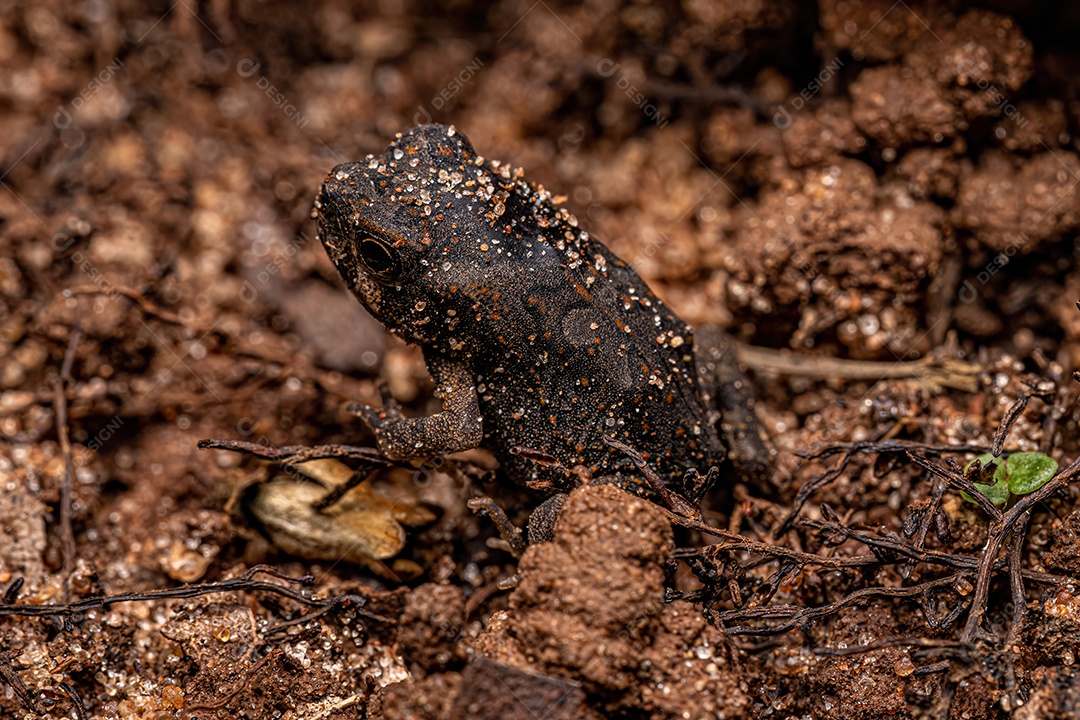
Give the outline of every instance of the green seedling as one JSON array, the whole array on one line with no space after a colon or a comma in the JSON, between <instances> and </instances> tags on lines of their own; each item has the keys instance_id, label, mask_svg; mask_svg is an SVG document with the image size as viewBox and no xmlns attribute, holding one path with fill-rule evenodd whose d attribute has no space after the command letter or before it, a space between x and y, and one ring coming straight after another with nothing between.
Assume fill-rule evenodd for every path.
<instances>
[{"instance_id":1,"label":"green seedling","mask_svg":"<svg viewBox=\"0 0 1080 720\"><path fill-rule=\"evenodd\" d=\"M993 475L994 484L985 484L975 483L975 487L981 492L996 506L1003 507L1007 504L1011 496L1030 494L1045 485L1056 473L1058 465L1054 459L1040 452L1017 452L1006 457L996 458L990 454L980 455L965 466L964 470L966 474L977 459L984 468L992 462L996 465ZM975 499L965 492L960 493L967 502L975 503Z\"/></svg>"}]
</instances>

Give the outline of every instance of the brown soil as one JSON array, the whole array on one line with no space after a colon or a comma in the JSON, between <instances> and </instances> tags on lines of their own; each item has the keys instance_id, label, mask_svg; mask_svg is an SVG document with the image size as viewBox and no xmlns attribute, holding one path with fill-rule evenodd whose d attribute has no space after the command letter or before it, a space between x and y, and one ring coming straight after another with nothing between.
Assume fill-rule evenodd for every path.
<instances>
[{"instance_id":1,"label":"brown soil","mask_svg":"<svg viewBox=\"0 0 1080 720\"><path fill-rule=\"evenodd\" d=\"M961 498L944 456L963 464L991 446L1006 421L1005 451L1043 450L1065 468L1080 451L1074 370L1080 363L1080 192L1079 15L1070 3L850 3L452 3L435 12L425 3L69 2L9 2L0 9L0 679L0 718L499 718L788 718L1063 718L1080 716L1080 485L1071 477L1007 528ZM491 458L478 450L417 471L389 470L351 497L355 513L326 529L321 560L276 535L259 507L285 480L273 464L195 445L209 436L269 445L372 444L345 404L378 402L377 377L416 414L437 408L419 352L392 339L344 292L309 219L314 192L330 166L382 150L394 133L426 120L457 124L485 156L506 159L552 190L689 322L721 324L747 343L812 355L894 363L929 355L979 366L978 387L959 391L914 378L867 382L755 374L760 414L780 453L773 489L727 483L705 503L712 534L610 486L575 491L550 541L516 559L488 543L495 531L465 506L471 496L491 494L521 522L536 500L494 473ZM947 483L887 447L806 458L805 450L903 440L945 473ZM197 588L183 597L139 597L187 583ZM312 518L286 515L291 533ZM103 607L94 597L136 595Z\"/></svg>"}]
</instances>

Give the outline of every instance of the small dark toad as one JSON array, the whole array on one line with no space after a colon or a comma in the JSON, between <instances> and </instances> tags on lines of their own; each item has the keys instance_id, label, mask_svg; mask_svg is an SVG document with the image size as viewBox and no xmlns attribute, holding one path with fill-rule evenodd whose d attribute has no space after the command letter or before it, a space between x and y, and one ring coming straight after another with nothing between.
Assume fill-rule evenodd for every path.
<instances>
[{"instance_id":1,"label":"small dark toad","mask_svg":"<svg viewBox=\"0 0 1080 720\"><path fill-rule=\"evenodd\" d=\"M443 405L443 411L424 418L405 418L387 396L382 410L360 406L357 411L374 432L379 450L393 460L419 460L481 446L493 450L508 477L552 495L530 522L529 542L543 541L574 477L633 484L640 475L625 447L636 449L671 490L693 497L703 490L685 487L685 478L701 479L693 469L718 466L729 454L737 466L761 468L767 461L748 393L725 335L714 329L693 330L658 299L634 270L589 234L547 190L524 181L521 171L478 155L467 138L451 126L423 125L399 136L381 156L336 166L325 180L315 205L320 240L351 291L390 332L421 347Z\"/></svg>"}]
</instances>

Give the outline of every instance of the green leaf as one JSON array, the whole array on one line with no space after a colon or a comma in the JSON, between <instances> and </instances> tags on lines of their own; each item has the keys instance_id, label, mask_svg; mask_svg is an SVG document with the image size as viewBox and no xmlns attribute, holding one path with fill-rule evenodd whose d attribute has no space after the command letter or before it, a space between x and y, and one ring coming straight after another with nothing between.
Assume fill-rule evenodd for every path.
<instances>
[{"instance_id":1,"label":"green leaf","mask_svg":"<svg viewBox=\"0 0 1080 720\"><path fill-rule=\"evenodd\" d=\"M993 475L994 485L975 483L975 487L981 492L995 505L1000 507L1005 505L1008 501L1010 496L1010 486L1008 482L1006 464L1004 458L996 458L991 454L983 454L970 462L963 468L966 474L977 459L984 468L991 463L995 463L996 467ZM964 500L974 504L978 504L971 495L961 490L961 495Z\"/></svg>"},{"instance_id":2,"label":"green leaf","mask_svg":"<svg viewBox=\"0 0 1080 720\"><path fill-rule=\"evenodd\" d=\"M1057 471L1058 463L1052 458L1040 452L1019 452L1008 456L1008 487L1013 494L1020 495L1028 494L1037 490L1047 483Z\"/></svg>"}]
</instances>

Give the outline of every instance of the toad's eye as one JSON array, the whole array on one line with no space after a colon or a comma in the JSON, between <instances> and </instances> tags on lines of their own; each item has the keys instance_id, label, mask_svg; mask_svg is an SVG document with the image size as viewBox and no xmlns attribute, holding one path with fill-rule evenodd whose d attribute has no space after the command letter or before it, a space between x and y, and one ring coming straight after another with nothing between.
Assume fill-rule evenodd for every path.
<instances>
[{"instance_id":1,"label":"toad's eye","mask_svg":"<svg viewBox=\"0 0 1080 720\"><path fill-rule=\"evenodd\" d=\"M377 274L386 275L394 274L398 270L399 262L395 252L386 242L370 237L366 237L360 241L360 253L365 264L370 270Z\"/></svg>"}]
</instances>

